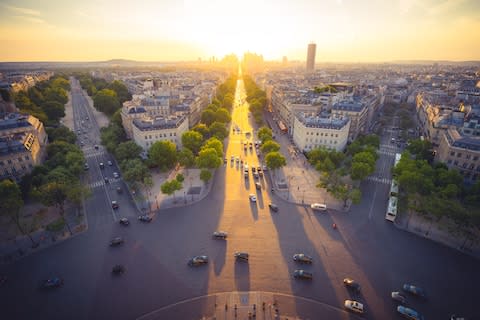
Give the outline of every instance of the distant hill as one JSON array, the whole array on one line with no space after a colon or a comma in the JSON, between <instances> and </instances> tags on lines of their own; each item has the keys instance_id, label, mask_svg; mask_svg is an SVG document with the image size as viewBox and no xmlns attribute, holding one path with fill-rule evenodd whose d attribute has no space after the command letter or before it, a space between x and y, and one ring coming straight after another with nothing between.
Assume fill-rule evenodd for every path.
<instances>
[{"instance_id":1,"label":"distant hill","mask_svg":"<svg viewBox=\"0 0 480 320\"><path fill-rule=\"evenodd\" d=\"M390 63L399 64L409 64L430 65L437 63L435 64L444 65L456 65L473 66L480 65L480 60L476 61L475 60L469 61L460 61L438 60L392 60L394 61L390 61Z\"/></svg>"}]
</instances>

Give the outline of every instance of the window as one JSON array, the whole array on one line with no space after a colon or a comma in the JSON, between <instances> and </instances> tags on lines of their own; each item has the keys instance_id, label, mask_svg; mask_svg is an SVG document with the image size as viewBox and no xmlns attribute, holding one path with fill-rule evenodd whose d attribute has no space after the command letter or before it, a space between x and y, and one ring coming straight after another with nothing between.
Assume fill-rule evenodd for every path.
<instances>
[{"instance_id":1,"label":"window","mask_svg":"<svg viewBox=\"0 0 480 320\"><path fill-rule=\"evenodd\" d=\"M22 157L19 157L18 160L20 162L24 161L23 160Z\"/></svg>"},{"instance_id":2,"label":"window","mask_svg":"<svg viewBox=\"0 0 480 320\"><path fill-rule=\"evenodd\" d=\"M452 164L452 160L450 159L448 159L447 163L450 164Z\"/></svg>"},{"instance_id":3,"label":"window","mask_svg":"<svg viewBox=\"0 0 480 320\"><path fill-rule=\"evenodd\" d=\"M12 162L9 158L7 161L8 164L12 164Z\"/></svg>"},{"instance_id":4,"label":"window","mask_svg":"<svg viewBox=\"0 0 480 320\"><path fill-rule=\"evenodd\" d=\"M454 162L454 165L458 165L458 161L456 159Z\"/></svg>"},{"instance_id":5,"label":"window","mask_svg":"<svg viewBox=\"0 0 480 320\"><path fill-rule=\"evenodd\" d=\"M465 168L467 167L467 163L465 163L467 162L463 163L462 167Z\"/></svg>"},{"instance_id":6,"label":"window","mask_svg":"<svg viewBox=\"0 0 480 320\"><path fill-rule=\"evenodd\" d=\"M316 135L318 136L319 134L317 131Z\"/></svg>"},{"instance_id":7,"label":"window","mask_svg":"<svg viewBox=\"0 0 480 320\"><path fill-rule=\"evenodd\" d=\"M461 158L462 154L461 153L457 153L457 158Z\"/></svg>"},{"instance_id":8,"label":"window","mask_svg":"<svg viewBox=\"0 0 480 320\"><path fill-rule=\"evenodd\" d=\"M145 140L149 139L147 138L149 137L145 136Z\"/></svg>"},{"instance_id":9,"label":"window","mask_svg":"<svg viewBox=\"0 0 480 320\"><path fill-rule=\"evenodd\" d=\"M455 152L450 152L450 156L455 156Z\"/></svg>"},{"instance_id":10,"label":"window","mask_svg":"<svg viewBox=\"0 0 480 320\"><path fill-rule=\"evenodd\" d=\"M469 154L467 154L466 157L467 160L471 158L471 155Z\"/></svg>"},{"instance_id":11,"label":"window","mask_svg":"<svg viewBox=\"0 0 480 320\"><path fill-rule=\"evenodd\" d=\"M338 134L335 134L335 137L338 137Z\"/></svg>"},{"instance_id":12,"label":"window","mask_svg":"<svg viewBox=\"0 0 480 320\"><path fill-rule=\"evenodd\" d=\"M478 156L474 156L473 159L475 161L477 161L479 157Z\"/></svg>"},{"instance_id":13,"label":"window","mask_svg":"<svg viewBox=\"0 0 480 320\"><path fill-rule=\"evenodd\" d=\"M152 139L152 135L149 135L149 139Z\"/></svg>"}]
</instances>

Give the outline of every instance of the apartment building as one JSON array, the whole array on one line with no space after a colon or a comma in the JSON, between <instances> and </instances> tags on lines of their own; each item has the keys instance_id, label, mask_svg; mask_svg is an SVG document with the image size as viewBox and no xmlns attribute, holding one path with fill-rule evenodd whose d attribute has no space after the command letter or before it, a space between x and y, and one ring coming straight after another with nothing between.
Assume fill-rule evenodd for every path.
<instances>
[{"instance_id":1,"label":"apartment building","mask_svg":"<svg viewBox=\"0 0 480 320\"><path fill-rule=\"evenodd\" d=\"M334 117L348 117L351 121L350 128L348 136L349 141L355 140L359 134L366 133L368 129L368 109L365 104L359 99L353 99L349 100L345 100L337 103L332 106L331 112Z\"/></svg>"},{"instance_id":2,"label":"apartment building","mask_svg":"<svg viewBox=\"0 0 480 320\"><path fill-rule=\"evenodd\" d=\"M24 115L16 113L8 113L5 117L0 119L0 179L13 179L18 181L24 175L30 172L35 165L39 165L44 161L48 139L42 123L36 118L30 115Z\"/></svg>"},{"instance_id":3,"label":"apartment building","mask_svg":"<svg viewBox=\"0 0 480 320\"><path fill-rule=\"evenodd\" d=\"M173 142L179 150L182 146L181 141L181 137L189 128L187 114L180 114L176 115L172 115L167 117L143 118L135 118L132 122L132 139L147 152L153 143L159 141L168 141Z\"/></svg>"}]
</instances>

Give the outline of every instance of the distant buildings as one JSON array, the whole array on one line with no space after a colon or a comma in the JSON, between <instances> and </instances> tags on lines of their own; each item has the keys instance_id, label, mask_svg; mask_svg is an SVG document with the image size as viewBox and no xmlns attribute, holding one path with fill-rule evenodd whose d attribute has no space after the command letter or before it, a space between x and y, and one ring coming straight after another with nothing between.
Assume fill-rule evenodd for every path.
<instances>
[{"instance_id":1,"label":"distant buildings","mask_svg":"<svg viewBox=\"0 0 480 320\"><path fill-rule=\"evenodd\" d=\"M9 178L19 181L22 176L30 172L34 166L42 163L45 157L46 151L46 147L48 138L46 134L42 123L36 118L30 115L24 115L16 113L9 113L4 118L0 118L0 180Z\"/></svg>"},{"instance_id":2,"label":"distant buildings","mask_svg":"<svg viewBox=\"0 0 480 320\"><path fill-rule=\"evenodd\" d=\"M314 43L310 43L308 46L307 55L306 68L306 72L313 72L315 68L315 64L316 48L316 44Z\"/></svg>"},{"instance_id":3,"label":"distant buildings","mask_svg":"<svg viewBox=\"0 0 480 320\"><path fill-rule=\"evenodd\" d=\"M30 72L7 72L0 75L0 88L10 90L13 92L26 91L40 81L44 81L50 79L54 73L50 71L34 71Z\"/></svg>"}]
</instances>

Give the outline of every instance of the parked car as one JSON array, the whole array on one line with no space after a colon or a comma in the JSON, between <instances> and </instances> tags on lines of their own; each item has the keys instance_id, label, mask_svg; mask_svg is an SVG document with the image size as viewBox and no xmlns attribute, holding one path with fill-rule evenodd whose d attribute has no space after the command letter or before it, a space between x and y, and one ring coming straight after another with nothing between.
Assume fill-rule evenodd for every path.
<instances>
[{"instance_id":1,"label":"parked car","mask_svg":"<svg viewBox=\"0 0 480 320\"><path fill-rule=\"evenodd\" d=\"M109 160L108 162L107 160L107 164L110 166L112 166L113 165L112 161Z\"/></svg>"},{"instance_id":2,"label":"parked car","mask_svg":"<svg viewBox=\"0 0 480 320\"><path fill-rule=\"evenodd\" d=\"M424 298L426 298L426 294L424 290L421 288L414 285L409 284L405 284L404 283L403 288L404 291L417 296Z\"/></svg>"},{"instance_id":3,"label":"parked car","mask_svg":"<svg viewBox=\"0 0 480 320\"><path fill-rule=\"evenodd\" d=\"M188 261L188 265L191 266L197 266L205 264L209 263L208 262L208 257L204 255L200 255L202 256L196 256L192 258Z\"/></svg>"},{"instance_id":4,"label":"parked car","mask_svg":"<svg viewBox=\"0 0 480 320\"><path fill-rule=\"evenodd\" d=\"M113 177L115 178L119 178L119 174L117 172L113 172Z\"/></svg>"},{"instance_id":5,"label":"parked car","mask_svg":"<svg viewBox=\"0 0 480 320\"><path fill-rule=\"evenodd\" d=\"M119 221L120 224L125 226L129 225L130 222L129 222L128 218L123 217L123 219L122 217Z\"/></svg>"},{"instance_id":6,"label":"parked car","mask_svg":"<svg viewBox=\"0 0 480 320\"><path fill-rule=\"evenodd\" d=\"M256 196L257 195L251 194L250 193L249 198L251 202L256 202L257 199Z\"/></svg>"},{"instance_id":7,"label":"parked car","mask_svg":"<svg viewBox=\"0 0 480 320\"><path fill-rule=\"evenodd\" d=\"M324 204L318 203L314 203L312 204L311 205L311 209L319 211L323 211L327 210L327 206Z\"/></svg>"},{"instance_id":8,"label":"parked car","mask_svg":"<svg viewBox=\"0 0 480 320\"><path fill-rule=\"evenodd\" d=\"M395 300L404 304L406 303L406 297L400 294L400 292L391 292L391 296L393 300Z\"/></svg>"},{"instance_id":9,"label":"parked car","mask_svg":"<svg viewBox=\"0 0 480 320\"><path fill-rule=\"evenodd\" d=\"M242 261L247 261L248 263L249 258L249 254L245 252L237 252L233 254L235 255L233 256L237 259L235 260Z\"/></svg>"},{"instance_id":10,"label":"parked car","mask_svg":"<svg viewBox=\"0 0 480 320\"><path fill-rule=\"evenodd\" d=\"M357 313L363 314L364 312L364 308L363 304L357 301L351 300L345 300L344 305L346 309Z\"/></svg>"},{"instance_id":11,"label":"parked car","mask_svg":"<svg viewBox=\"0 0 480 320\"><path fill-rule=\"evenodd\" d=\"M251 171L253 172L251 173L256 173L256 167L252 166Z\"/></svg>"},{"instance_id":12,"label":"parked car","mask_svg":"<svg viewBox=\"0 0 480 320\"><path fill-rule=\"evenodd\" d=\"M89 166L88 163L85 163L84 166L84 170L89 170Z\"/></svg>"},{"instance_id":13,"label":"parked car","mask_svg":"<svg viewBox=\"0 0 480 320\"><path fill-rule=\"evenodd\" d=\"M53 277L43 281L41 287L45 289L57 288L63 285L64 281L62 278L58 277L54 276L56 277Z\"/></svg>"},{"instance_id":14,"label":"parked car","mask_svg":"<svg viewBox=\"0 0 480 320\"><path fill-rule=\"evenodd\" d=\"M360 284L353 280L354 279L349 278L345 278L343 281L344 284L347 288L357 292L359 292L361 288Z\"/></svg>"},{"instance_id":15,"label":"parked car","mask_svg":"<svg viewBox=\"0 0 480 320\"><path fill-rule=\"evenodd\" d=\"M98 145L94 145L94 147L97 151L99 148L99 146Z\"/></svg>"},{"instance_id":16,"label":"parked car","mask_svg":"<svg viewBox=\"0 0 480 320\"><path fill-rule=\"evenodd\" d=\"M113 266L112 269L112 274L116 275L120 275L124 273L126 269L125 268L123 265L118 264L118 265Z\"/></svg>"},{"instance_id":17,"label":"parked car","mask_svg":"<svg viewBox=\"0 0 480 320\"><path fill-rule=\"evenodd\" d=\"M104 182L107 184L109 184L110 181L109 180L107 177L104 177Z\"/></svg>"},{"instance_id":18,"label":"parked car","mask_svg":"<svg viewBox=\"0 0 480 320\"><path fill-rule=\"evenodd\" d=\"M300 254L294 254L293 256L293 260L297 262L303 263L310 264L313 262L313 258L303 253L298 253Z\"/></svg>"},{"instance_id":19,"label":"parked car","mask_svg":"<svg viewBox=\"0 0 480 320\"><path fill-rule=\"evenodd\" d=\"M117 246L123 244L124 242L123 238L119 237L117 237L113 239L110 242L110 246Z\"/></svg>"},{"instance_id":20,"label":"parked car","mask_svg":"<svg viewBox=\"0 0 480 320\"><path fill-rule=\"evenodd\" d=\"M277 205L273 203L269 203L269 205L268 205L271 210L275 212L279 211L278 210L278 206Z\"/></svg>"},{"instance_id":21,"label":"parked car","mask_svg":"<svg viewBox=\"0 0 480 320\"><path fill-rule=\"evenodd\" d=\"M113 209L118 209L119 207L119 206L117 202L118 201L111 201L112 210Z\"/></svg>"},{"instance_id":22,"label":"parked car","mask_svg":"<svg viewBox=\"0 0 480 320\"><path fill-rule=\"evenodd\" d=\"M100 169L104 169L104 163L102 162L101 161L99 165Z\"/></svg>"},{"instance_id":23,"label":"parked car","mask_svg":"<svg viewBox=\"0 0 480 320\"><path fill-rule=\"evenodd\" d=\"M311 272L307 272L307 271L300 269L296 269L293 274L294 278L300 279L304 279L311 280L313 279L313 274Z\"/></svg>"},{"instance_id":24,"label":"parked car","mask_svg":"<svg viewBox=\"0 0 480 320\"><path fill-rule=\"evenodd\" d=\"M259 182L255 182L255 186L257 190L261 190L261 184Z\"/></svg>"},{"instance_id":25,"label":"parked car","mask_svg":"<svg viewBox=\"0 0 480 320\"><path fill-rule=\"evenodd\" d=\"M138 215L138 220L142 222L151 222L152 220L152 218L150 216L146 215L140 215L139 217Z\"/></svg>"},{"instance_id":26,"label":"parked car","mask_svg":"<svg viewBox=\"0 0 480 320\"><path fill-rule=\"evenodd\" d=\"M422 320L425 318L416 311L410 308L400 305L401 306L397 306L397 312L399 313L406 318L412 320Z\"/></svg>"},{"instance_id":27,"label":"parked car","mask_svg":"<svg viewBox=\"0 0 480 320\"><path fill-rule=\"evenodd\" d=\"M213 232L213 238L216 239L221 239L225 240L226 239L228 235L227 232L223 231L217 231Z\"/></svg>"}]
</instances>

